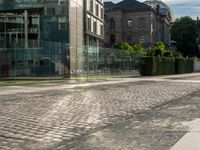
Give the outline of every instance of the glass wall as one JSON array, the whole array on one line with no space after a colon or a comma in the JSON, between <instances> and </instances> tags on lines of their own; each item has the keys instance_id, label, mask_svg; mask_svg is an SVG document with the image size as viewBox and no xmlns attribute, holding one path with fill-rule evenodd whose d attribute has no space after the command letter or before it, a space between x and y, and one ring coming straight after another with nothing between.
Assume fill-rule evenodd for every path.
<instances>
[{"instance_id":1,"label":"glass wall","mask_svg":"<svg viewBox=\"0 0 200 150\"><path fill-rule=\"evenodd\" d=\"M0 50L0 77L38 77L59 76L64 77L69 76L69 71L66 69L69 68L69 48L67 44L51 42L46 42L40 41L39 46L36 48L6 48L8 49L2 48Z\"/></svg>"}]
</instances>

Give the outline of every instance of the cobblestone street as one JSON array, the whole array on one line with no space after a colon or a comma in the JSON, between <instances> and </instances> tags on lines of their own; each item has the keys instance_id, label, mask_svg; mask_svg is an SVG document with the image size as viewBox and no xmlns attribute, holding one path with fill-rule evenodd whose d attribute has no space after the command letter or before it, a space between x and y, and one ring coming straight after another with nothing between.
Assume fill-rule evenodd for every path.
<instances>
[{"instance_id":1,"label":"cobblestone street","mask_svg":"<svg viewBox=\"0 0 200 150\"><path fill-rule=\"evenodd\" d=\"M129 81L121 83L108 84L104 84L96 86L77 87L67 88L49 89L48 85L41 87L45 90L29 92L20 91L16 93L9 93L9 90L12 91L16 90L21 87L6 87L8 92L5 94L1 93L0 98L0 150L42 150L69 149L82 149L77 144L77 148L74 144L75 143L83 138L96 133L109 127L109 128L116 125L120 122L132 119L131 121L134 122L135 114L153 109L158 106L168 103L187 96L196 92L200 91L200 82L198 82L198 76L195 76L195 81L191 77L174 79L163 79L157 80L152 78L150 79L139 79L136 81ZM21 86L25 91L27 86ZM131 128L133 128L134 123L133 123ZM127 126L128 129L131 126ZM123 149L121 146L119 149ZM126 149L131 149L130 147Z\"/></svg>"}]
</instances>

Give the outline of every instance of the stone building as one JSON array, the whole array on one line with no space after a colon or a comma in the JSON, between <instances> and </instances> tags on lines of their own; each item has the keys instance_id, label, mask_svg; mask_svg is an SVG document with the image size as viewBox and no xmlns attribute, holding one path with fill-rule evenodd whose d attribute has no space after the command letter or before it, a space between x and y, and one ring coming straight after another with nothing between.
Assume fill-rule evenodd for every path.
<instances>
[{"instance_id":1,"label":"stone building","mask_svg":"<svg viewBox=\"0 0 200 150\"><path fill-rule=\"evenodd\" d=\"M104 2L105 8L105 35L104 44L106 47L110 47L115 44L122 42L126 42L130 44L134 44L139 42L143 44L144 47L149 47L156 43L156 42L161 41L165 43L166 45L170 45L170 27L172 19L172 14L170 9L164 5L156 4L156 7L151 6L152 3L147 3L147 4L139 2L135 0L125 0L118 3L108 2Z\"/></svg>"}]
</instances>

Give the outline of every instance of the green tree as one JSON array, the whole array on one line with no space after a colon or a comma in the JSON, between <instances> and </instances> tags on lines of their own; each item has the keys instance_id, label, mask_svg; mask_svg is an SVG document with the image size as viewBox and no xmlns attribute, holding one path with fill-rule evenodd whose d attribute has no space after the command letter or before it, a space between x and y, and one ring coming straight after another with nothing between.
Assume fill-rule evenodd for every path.
<instances>
[{"instance_id":1,"label":"green tree","mask_svg":"<svg viewBox=\"0 0 200 150\"><path fill-rule=\"evenodd\" d=\"M149 56L163 56L164 52L166 51L165 46L163 42L157 42L153 47L149 49L146 55Z\"/></svg>"},{"instance_id":2,"label":"green tree","mask_svg":"<svg viewBox=\"0 0 200 150\"><path fill-rule=\"evenodd\" d=\"M187 17L182 17L178 19L176 19L172 26L171 31L171 39L177 42L177 50L181 52L183 55L184 56L188 56L190 57L198 55L198 51L197 36L198 38L197 30L196 21L194 20L190 17L186 16Z\"/></svg>"},{"instance_id":3,"label":"green tree","mask_svg":"<svg viewBox=\"0 0 200 150\"><path fill-rule=\"evenodd\" d=\"M119 49L124 51L126 55L129 55L133 50L132 46L127 43L121 43L113 46L115 47L113 48Z\"/></svg>"},{"instance_id":4,"label":"green tree","mask_svg":"<svg viewBox=\"0 0 200 150\"><path fill-rule=\"evenodd\" d=\"M133 54L134 52L135 54L140 56L144 56L145 54L144 48L143 48L141 43L138 43L132 46L133 50Z\"/></svg>"},{"instance_id":5,"label":"green tree","mask_svg":"<svg viewBox=\"0 0 200 150\"><path fill-rule=\"evenodd\" d=\"M127 43L121 43L113 46L116 50L114 51L120 51L121 56L118 56L124 59L128 59L126 60L131 61L131 55L133 51L133 47Z\"/></svg>"}]
</instances>

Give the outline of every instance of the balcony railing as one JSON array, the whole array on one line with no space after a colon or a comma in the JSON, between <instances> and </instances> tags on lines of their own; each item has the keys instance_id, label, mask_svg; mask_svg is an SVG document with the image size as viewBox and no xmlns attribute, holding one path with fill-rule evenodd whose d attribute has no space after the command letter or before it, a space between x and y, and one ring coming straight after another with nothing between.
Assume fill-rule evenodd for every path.
<instances>
[{"instance_id":1,"label":"balcony railing","mask_svg":"<svg viewBox=\"0 0 200 150\"><path fill-rule=\"evenodd\" d=\"M0 10L2 11L9 10L22 9L35 8L39 8L43 7L43 0L22 0L18 2L14 2L4 3L6 2L0 3Z\"/></svg>"}]
</instances>

